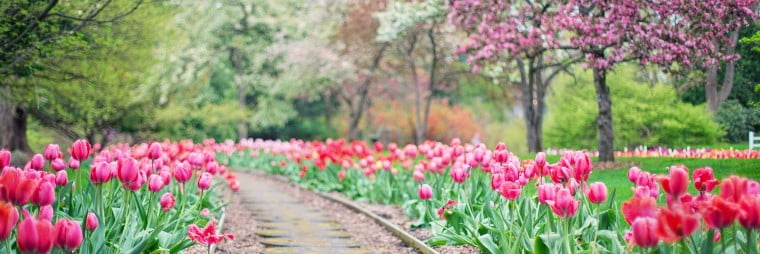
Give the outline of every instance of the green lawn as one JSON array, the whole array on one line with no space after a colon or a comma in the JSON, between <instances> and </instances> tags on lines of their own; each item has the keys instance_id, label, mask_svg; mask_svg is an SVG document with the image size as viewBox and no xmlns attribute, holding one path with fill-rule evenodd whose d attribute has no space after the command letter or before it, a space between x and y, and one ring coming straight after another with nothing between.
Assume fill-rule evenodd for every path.
<instances>
[{"instance_id":1,"label":"green lawn","mask_svg":"<svg viewBox=\"0 0 760 254\"><path fill-rule=\"evenodd\" d=\"M760 159L743 160L737 159L696 159L674 158L617 158L618 161L637 161L641 163L639 167L643 170L653 173L660 174L667 174L668 169L671 165L682 164L689 168L690 175L696 168L707 166L713 168L716 178L720 179L730 175L737 175L746 177L760 181ZM628 168L593 171L588 181L593 182L600 181L606 184L610 193L615 189L617 202L620 203L630 198L633 194L631 188L633 184L629 182L627 176ZM553 163L558 161L561 156L547 156L548 162ZM693 194L696 192L691 182L689 192ZM523 158L533 158L531 155L521 156ZM717 188L713 193L717 193ZM535 190L528 190L531 192Z\"/></svg>"}]
</instances>

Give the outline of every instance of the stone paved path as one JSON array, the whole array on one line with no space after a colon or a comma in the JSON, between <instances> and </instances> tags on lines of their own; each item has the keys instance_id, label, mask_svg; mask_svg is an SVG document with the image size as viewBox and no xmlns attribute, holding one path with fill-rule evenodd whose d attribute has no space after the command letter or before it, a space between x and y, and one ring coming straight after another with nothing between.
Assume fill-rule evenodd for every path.
<instances>
[{"instance_id":1,"label":"stone paved path","mask_svg":"<svg viewBox=\"0 0 760 254\"><path fill-rule=\"evenodd\" d=\"M263 181L256 181L241 185L239 193L242 199L242 203L253 212L254 218L258 223L256 234L261 237L261 242L265 247L264 253L370 253L361 247L359 243L351 239L350 235L343 229L341 224L334 220L328 215L309 207L276 186Z\"/></svg>"}]
</instances>

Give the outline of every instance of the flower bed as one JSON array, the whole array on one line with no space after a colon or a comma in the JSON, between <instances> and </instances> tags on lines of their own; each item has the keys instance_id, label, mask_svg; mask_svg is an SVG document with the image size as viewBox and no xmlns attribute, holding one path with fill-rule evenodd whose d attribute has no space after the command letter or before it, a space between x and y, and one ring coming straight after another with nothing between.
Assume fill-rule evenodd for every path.
<instances>
[{"instance_id":1,"label":"flower bed","mask_svg":"<svg viewBox=\"0 0 760 254\"><path fill-rule=\"evenodd\" d=\"M227 172L226 167L216 162L214 144L198 145L190 141L141 144L132 146L121 144L94 150L87 141L77 140L68 151L68 162L64 162L64 154L56 144L47 145L44 154L35 154L23 168L17 168L10 165L12 155L6 150L0 150L0 166L3 170L0 180L0 240L4 241L3 247L7 252L38 253L59 252L100 253L126 253L179 252L197 243L211 245L233 236L218 233L214 223L222 208L222 201L215 190L226 185L233 189L240 185L233 174Z\"/></svg>"},{"instance_id":2,"label":"flower bed","mask_svg":"<svg viewBox=\"0 0 760 254\"><path fill-rule=\"evenodd\" d=\"M224 144L231 166L263 169L270 173L283 175L305 187L328 192L337 191L350 198L400 206L411 217L418 221L410 227L429 227L434 235L426 241L431 245L472 245L484 252L497 253L532 252L537 253L610 252L614 253L646 251L702 253L725 251L757 254L757 231L760 227L760 186L756 181L734 176L722 180L714 178L710 168L699 168L690 174L688 169L679 165L671 166L668 175L655 175L634 167L628 174L635 196L622 204L615 204L614 192L608 193L605 183L588 181L592 167L588 153L581 151L568 151L555 163L547 162L542 152L533 160L522 161L508 151L503 144L492 149L464 144L454 139L449 145L431 141L419 146L409 145L402 147L377 143L371 147L361 142L328 141L324 142L245 140L236 145ZM691 177L698 193L686 193ZM718 185L721 194L712 194Z\"/></svg>"}]
</instances>

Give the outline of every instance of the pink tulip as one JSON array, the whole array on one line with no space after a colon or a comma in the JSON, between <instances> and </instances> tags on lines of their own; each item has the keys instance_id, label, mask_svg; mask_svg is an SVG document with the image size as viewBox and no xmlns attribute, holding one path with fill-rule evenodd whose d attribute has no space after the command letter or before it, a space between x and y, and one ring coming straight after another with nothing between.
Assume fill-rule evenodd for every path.
<instances>
[{"instance_id":1,"label":"pink tulip","mask_svg":"<svg viewBox=\"0 0 760 254\"><path fill-rule=\"evenodd\" d=\"M44 158L49 161L54 161L52 160L58 159L62 157L62 154L58 145L56 144L48 144L45 149L44 152Z\"/></svg>"},{"instance_id":2,"label":"pink tulip","mask_svg":"<svg viewBox=\"0 0 760 254\"><path fill-rule=\"evenodd\" d=\"M666 177L662 177L659 179L663 189L669 195L676 199L686 192L688 186L689 180L687 169L681 165L675 166L670 166L670 174Z\"/></svg>"},{"instance_id":3,"label":"pink tulip","mask_svg":"<svg viewBox=\"0 0 760 254\"><path fill-rule=\"evenodd\" d=\"M126 157L118 160L117 172L117 176L120 181L125 184L129 184L137 180L138 176L138 161L130 157Z\"/></svg>"},{"instance_id":4,"label":"pink tulip","mask_svg":"<svg viewBox=\"0 0 760 254\"><path fill-rule=\"evenodd\" d=\"M192 176L192 171L190 167L189 163L186 162L182 163L178 162L174 165L173 175L176 180L181 183L183 183L189 181Z\"/></svg>"},{"instance_id":5,"label":"pink tulip","mask_svg":"<svg viewBox=\"0 0 760 254\"><path fill-rule=\"evenodd\" d=\"M78 169L80 166L80 161L73 158L73 157L71 158L70 158L68 163L68 167L72 169Z\"/></svg>"},{"instance_id":6,"label":"pink tulip","mask_svg":"<svg viewBox=\"0 0 760 254\"><path fill-rule=\"evenodd\" d=\"M425 179L425 175L424 172L417 170L415 170L413 174L413 177L414 181L419 182L424 180Z\"/></svg>"},{"instance_id":7,"label":"pink tulip","mask_svg":"<svg viewBox=\"0 0 760 254\"><path fill-rule=\"evenodd\" d=\"M640 169L637 167L631 167L629 170L627 175L629 180L630 181L635 184L638 182L639 175L642 173L641 169Z\"/></svg>"},{"instance_id":8,"label":"pink tulip","mask_svg":"<svg viewBox=\"0 0 760 254\"><path fill-rule=\"evenodd\" d=\"M217 173L219 169L219 165L217 162L213 161L212 162L208 162L205 169L208 173L212 174L212 175Z\"/></svg>"},{"instance_id":9,"label":"pink tulip","mask_svg":"<svg viewBox=\"0 0 760 254\"><path fill-rule=\"evenodd\" d=\"M158 159L161 157L162 149L161 144L156 142L154 142L150 144L148 150L148 154L147 154L149 159L154 160Z\"/></svg>"},{"instance_id":10,"label":"pink tulip","mask_svg":"<svg viewBox=\"0 0 760 254\"><path fill-rule=\"evenodd\" d=\"M3 150L0 150L0 169L2 169L10 165L11 161L11 152L5 149L1 149Z\"/></svg>"},{"instance_id":11,"label":"pink tulip","mask_svg":"<svg viewBox=\"0 0 760 254\"><path fill-rule=\"evenodd\" d=\"M467 179L468 175L467 170L463 168L463 166L457 164L452 167L450 173L451 176L455 183L462 183Z\"/></svg>"},{"instance_id":12,"label":"pink tulip","mask_svg":"<svg viewBox=\"0 0 760 254\"><path fill-rule=\"evenodd\" d=\"M607 197L607 189L606 185L602 182L594 182L589 185L588 197L590 202L596 204L597 204L601 203L605 201Z\"/></svg>"},{"instance_id":13,"label":"pink tulip","mask_svg":"<svg viewBox=\"0 0 760 254\"><path fill-rule=\"evenodd\" d=\"M508 181L503 183L502 183L499 189L500 194L506 199L509 200L514 200L518 198L521 192L522 188L522 186L514 182Z\"/></svg>"},{"instance_id":14,"label":"pink tulip","mask_svg":"<svg viewBox=\"0 0 760 254\"><path fill-rule=\"evenodd\" d=\"M160 202L159 202L164 212L165 211L166 212L170 210L175 206L175 202L176 202L175 198L171 192L166 192L168 193L163 194L161 198L160 197Z\"/></svg>"},{"instance_id":15,"label":"pink tulip","mask_svg":"<svg viewBox=\"0 0 760 254\"><path fill-rule=\"evenodd\" d=\"M38 220L32 217L27 210L23 209L23 213L25 218L18 226L17 233L17 239L18 249L23 253L47 253L52 249L54 228L50 221L42 220Z\"/></svg>"},{"instance_id":16,"label":"pink tulip","mask_svg":"<svg viewBox=\"0 0 760 254\"><path fill-rule=\"evenodd\" d=\"M92 152L92 148L89 142L85 140L81 139L76 141L72 144L71 150L71 154L73 158L79 161L83 161L87 159L90 155Z\"/></svg>"},{"instance_id":17,"label":"pink tulip","mask_svg":"<svg viewBox=\"0 0 760 254\"><path fill-rule=\"evenodd\" d=\"M46 181L39 184L31 198L32 203L36 204L40 206L47 206L52 204L55 200L55 186L51 183Z\"/></svg>"},{"instance_id":18,"label":"pink tulip","mask_svg":"<svg viewBox=\"0 0 760 254\"><path fill-rule=\"evenodd\" d=\"M86 219L85 228L90 231L94 231L98 228L99 224L99 222L97 217L94 212L89 212L86 217Z\"/></svg>"},{"instance_id":19,"label":"pink tulip","mask_svg":"<svg viewBox=\"0 0 760 254\"><path fill-rule=\"evenodd\" d=\"M550 202L552 210L560 217L565 218L574 216L577 211L578 207L579 201L574 199L572 195L569 190L565 188L561 188L557 193L554 201Z\"/></svg>"},{"instance_id":20,"label":"pink tulip","mask_svg":"<svg viewBox=\"0 0 760 254\"><path fill-rule=\"evenodd\" d=\"M657 219L650 217L638 217L633 221L632 228L633 242L637 245L641 247L652 247L656 246L659 241L656 231L657 231Z\"/></svg>"},{"instance_id":21,"label":"pink tulip","mask_svg":"<svg viewBox=\"0 0 760 254\"><path fill-rule=\"evenodd\" d=\"M200 215L204 217L210 217L210 213L209 209L205 208L201 210Z\"/></svg>"},{"instance_id":22,"label":"pink tulip","mask_svg":"<svg viewBox=\"0 0 760 254\"><path fill-rule=\"evenodd\" d=\"M206 172L202 173L198 180L197 185L201 190L206 190L210 188L212 180L212 178L211 174L210 174Z\"/></svg>"},{"instance_id":23,"label":"pink tulip","mask_svg":"<svg viewBox=\"0 0 760 254\"><path fill-rule=\"evenodd\" d=\"M154 174L149 177L148 182L148 189L152 192L157 192L161 190L163 188L164 184L163 178L159 175Z\"/></svg>"},{"instance_id":24,"label":"pink tulip","mask_svg":"<svg viewBox=\"0 0 760 254\"><path fill-rule=\"evenodd\" d=\"M145 173L140 171L138 174L137 180L136 180L132 182L127 185L127 188L132 191L139 191L147 180L145 174Z\"/></svg>"},{"instance_id":25,"label":"pink tulip","mask_svg":"<svg viewBox=\"0 0 760 254\"><path fill-rule=\"evenodd\" d=\"M55 158L51 163L51 168L56 171L58 171L65 170L67 166L63 159L59 158Z\"/></svg>"},{"instance_id":26,"label":"pink tulip","mask_svg":"<svg viewBox=\"0 0 760 254\"><path fill-rule=\"evenodd\" d=\"M93 184L99 184L108 182L111 178L111 171L109 163L105 162L100 162L100 163L95 166L95 167L91 169L90 174L90 179Z\"/></svg>"},{"instance_id":27,"label":"pink tulip","mask_svg":"<svg viewBox=\"0 0 760 254\"><path fill-rule=\"evenodd\" d=\"M547 164L546 159L546 155L544 152L540 152L536 154L535 161L535 169L538 175L542 176L546 174L546 170L545 169Z\"/></svg>"},{"instance_id":28,"label":"pink tulip","mask_svg":"<svg viewBox=\"0 0 760 254\"><path fill-rule=\"evenodd\" d=\"M432 198L433 192L432 193L432 188L431 186L427 184L422 184L418 189L418 191L420 199L425 200Z\"/></svg>"},{"instance_id":29,"label":"pink tulip","mask_svg":"<svg viewBox=\"0 0 760 254\"><path fill-rule=\"evenodd\" d=\"M538 193L538 199L540 203L544 204L548 204L549 200L553 202L556 196L556 194L560 187L552 183L547 183L538 186L537 195Z\"/></svg>"},{"instance_id":30,"label":"pink tulip","mask_svg":"<svg viewBox=\"0 0 760 254\"><path fill-rule=\"evenodd\" d=\"M68 252L72 252L78 248L81 244L83 240L83 236L81 227L79 223L75 221L68 219L64 218L58 220L55 225L54 230L54 247L62 249Z\"/></svg>"},{"instance_id":31,"label":"pink tulip","mask_svg":"<svg viewBox=\"0 0 760 254\"><path fill-rule=\"evenodd\" d=\"M40 154L34 154L29 164L29 166L31 169L38 170L42 170L44 166L44 161L45 163L43 156Z\"/></svg>"}]
</instances>

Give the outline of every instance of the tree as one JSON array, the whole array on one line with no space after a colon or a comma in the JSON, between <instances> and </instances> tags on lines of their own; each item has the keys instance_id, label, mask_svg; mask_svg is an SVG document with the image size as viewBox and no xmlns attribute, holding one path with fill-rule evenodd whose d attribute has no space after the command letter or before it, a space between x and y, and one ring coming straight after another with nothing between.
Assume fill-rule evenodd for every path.
<instances>
[{"instance_id":1,"label":"tree","mask_svg":"<svg viewBox=\"0 0 760 254\"><path fill-rule=\"evenodd\" d=\"M111 0L101 0L82 2L69 2L63 4L56 0L46 1L14 0L3 4L0 10L0 44L3 48L0 52L0 89L0 127L3 131L0 135L0 147L6 147L12 150L30 151L26 138L26 124L30 109L25 104L29 99L28 95L35 89L35 84L25 79L34 73L41 71L37 61L53 56L60 45L69 45L86 43L84 39L87 33L84 29L89 26L109 23L117 21L131 14L141 5L143 1L138 1L131 3L115 3Z\"/></svg>"},{"instance_id":2,"label":"tree","mask_svg":"<svg viewBox=\"0 0 760 254\"><path fill-rule=\"evenodd\" d=\"M537 0L521 1L474 1L456 0L451 2L449 18L452 23L470 34L467 42L457 52L468 53L468 63L473 64L473 71L478 72L484 65L493 64L513 70L519 73L518 81L522 90L521 94L524 118L527 124L528 150L533 153L542 150L542 130L545 107L544 99L549 85L556 76L570 65L578 61L577 57L564 54L557 50L561 41L559 26L553 18L558 15L559 1L541 1Z\"/></svg>"}]
</instances>

